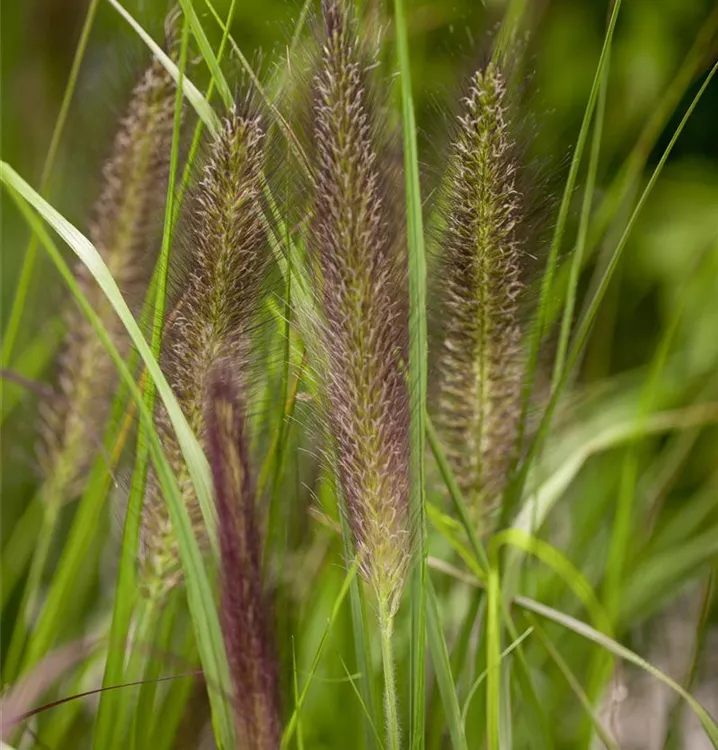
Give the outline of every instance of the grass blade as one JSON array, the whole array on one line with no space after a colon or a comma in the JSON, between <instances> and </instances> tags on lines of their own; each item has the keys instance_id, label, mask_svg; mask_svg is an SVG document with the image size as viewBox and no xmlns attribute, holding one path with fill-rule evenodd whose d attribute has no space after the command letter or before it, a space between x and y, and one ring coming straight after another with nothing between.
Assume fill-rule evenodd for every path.
<instances>
[{"instance_id":1,"label":"grass blade","mask_svg":"<svg viewBox=\"0 0 718 750\"><path fill-rule=\"evenodd\" d=\"M573 318L580 273L583 263L596 181L600 152L608 84L609 58L606 59L601 86L599 91L589 163L580 216L577 242L570 261L569 279L567 292L552 380L552 388L562 379Z\"/></svg>"},{"instance_id":2,"label":"grass blade","mask_svg":"<svg viewBox=\"0 0 718 750\"><path fill-rule=\"evenodd\" d=\"M103 679L103 687L126 681L123 676L124 648L129 632L136 590L136 558L139 544L143 496L148 464L149 452L143 424L138 440L138 451L124 525L121 552L108 647L108 652ZM174 187L176 182L184 79L188 45L188 25L186 17L183 24L178 82L176 94L164 228L160 255L157 262L157 290L155 298L151 348L155 359L159 358L164 317L167 276L174 204ZM100 697L93 740L96 748L112 748L115 740L121 739L120 733L114 730L114 709L118 710L122 719L119 726L124 726L124 712L129 697L127 692L102 691ZM154 401L154 383L150 380L145 383L144 400L149 413L153 413Z\"/></svg>"},{"instance_id":3,"label":"grass blade","mask_svg":"<svg viewBox=\"0 0 718 750\"><path fill-rule=\"evenodd\" d=\"M337 618L343 602L350 588L352 581L356 580L357 568L356 561L348 571L339 593L336 599L326 627L323 633L309 671L306 682L299 697L294 710L286 726L281 742L281 750L287 748L297 728L300 713L307 696L313 678L320 661L327 639Z\"/></svg>"},{"instance_id":4,"label":"grass blade","mask_svg":"<svg viewBox=\"0 0 718 750\"><path fill-rule=\"evenodd\" d=\"M564 374L553 390L530 448L527 457L516 484L519 488L523 485L529 468L549 430L550 424L561 394L571 371L576 364L586 343L598 310L621 258L631 232L641 211L652 191L673 149L685 126L709 85L718 70L718 62L711 69L705 80L693 99L665 149L648 182L613 252L596 290L578 327L573 344L570 349Z\"/></svg>"},{"instance_id":5,"label":"grass blade","mask_svg":"<svg viewBox=\"0 0 718 750\"><path fill-rule=\"evenodd\" d=\"M395 24L398 67L400 72L407 211L407 228L409 253L410 335L409 374L411 413L410 437L411 447L410 472L412 511L416 525L417 547L410 588L412 609L410 730L409 743L412 750L422 750L424 746L425 714L425 648L426 612L425 601L427 580L425 538L426 532L425 507L425 412L427 381L427 339L426 298L427 278L415 115L413 101L407 27L403 0L395 0Z\"/></svg>"},{"instance_id":6,"label":"grass blade","mask_svg":"<svg viewBox=\"0 0 718 750\"><path fill-rule=\"evenodd\" d=\"M191 431L175 397L134 318L109 271L97 251L85 236L63 217L19 176L11 166L4 162L0 162L0 180L32 205L63 239L89 269L118 314L154 381L166 407L194 483L210 538L216 549L216 534L211 485L207 461L197 439Z\"/></svg>"},{"instance_id":7,"label":"grass blade","mask_svg":"<svg viewBox=\"0 0 718 750\"><path fill-rule=\"evenodd\" d=\"M531 396L541 343L544 335L558 255L567 223L571 200L577 180L579 168L591 123L605 66L613 40L613 34L621 5L621 0L615 0L600 56L566 182L546 265L542 279L540 297L535 319L530 335L530 347L527 365L527 373L520 424L519 449L523 440L523 432ZM516 506L521 485L520 480L517 487L509 488L509 501L503 504L500 526L505 525Z\"/></svg>"},{"instance_id":8,"label":"grass blade","mask_svg":"<svg viewBox=\"0 0 718 750\"><path fill-rule=\"evenodd\" d=\"M601 741L608 750L620 750L610 735L604 728L600 719L596 714L590 701L577 678L570 669L568 665L542 628L538 624L537 619L532 615L527 615L535 632L549 655L563 675L589 717L595 730Z\"/></svg>"},{"instance_id":9,"label":"grass blade","mask_svg":"<svg viewBox=\"0 0 718 750\"><path fill-rule=\"evenodd\" d=\"M605 649L617 657L637 666L667 686L685 700L695 713L714 747L718 748L718 726L704 707L680 685L641 657L609 637L597 631L585 623L581 621L527 597L518 596L513 599L519 606L554 622Z\"/></svg>"},{"instance_id":10,"label":"grass blade","mask_svg":"<svg viewBox=\"0 0 718 750\"><path fill-rule=\"evenodd\" d=\"M484 670L476 679L468 693L461 713L461 720L464 725L466 723L471 702L479 687L485 679L488 671ZM502 660L511 653L533 632L533 628L529 628L510 644L507 648L502 651L500 656Z\"/></svg>"},{"instance_id":11,"label":"grass blade","mask_svg":"<svg viewBox=\"0 0 718 750\"><path fill-rule=\"evenodd\" d=\"M448 727L453 747L457 750L468 750L464 727L446 642L443 634L437 598L431 580L427 577L427 635L436 677L443 703Z\"/></svg>"},{"instance_id":12,"label":"grass blade","mask_svg":"<svg viewBox=\"0 0 718 750\"><path fill-rule=\"evenodd\" d=\"M546 480L534 491L530 493L521 510L512 523L512 528L521 529L531 534L541 527L550 512L579 473L590 457L635 439L639 435L658 434L680 429L688 429L701 425L715 423L718 418L718 411L701 404L681 409L654 413L645 419L639 430L634 418L621 421L607 427L597 433L576 448Z\"/></svg>"},{"instance_id":13,"label":"grass blade","mask_svg":"<svg viewBox=\"0 0 718 750\"><path fill-rule=\"evenodd\" d=\"M180 4L198 44L202 56L210 71L211 75L227 110L232 108L234 104L234 99L228 84L221 70L218 60L200 23L193 5L192 0L180 0Z\"/></svg>"}]
</instances>

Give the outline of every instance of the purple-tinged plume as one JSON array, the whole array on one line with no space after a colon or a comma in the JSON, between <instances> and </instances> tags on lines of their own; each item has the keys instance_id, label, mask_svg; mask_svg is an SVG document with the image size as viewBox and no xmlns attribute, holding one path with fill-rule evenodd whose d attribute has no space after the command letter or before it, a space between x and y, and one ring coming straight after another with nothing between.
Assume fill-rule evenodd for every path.
<instances>
[{"instance_id":1,"label":"purple-tinged plume","mask_svg":"<svg viewBox=\"0 0 718 750\"><path fill-rule=\"evenodd\" d=\"M211 374L220 363L241 380L246 376L251 348L251 334L255 326L269 254L266 248L261 199L262 172L264 165L264 133L259 116L250 112L235 110L228 114L213 144L203 175L192 197L194 207L188 239L188 280L165 333L163 368L192 430L206 449L205 411ZM165 502L156 475L150 473L143 511L142 541L142 580L147 593L161 597L181 579L178 551ZM156 416L156 423L169 462L174 472L198 537L206 540L201 512L191 479L166 411L160 404Z\"/></svg>"},{"instance_id":2,"label":"purple-tinged plume","mask_svg":"<svg viewBox=\"0 0 718 750\"><path fill-rule=\"evenodd\" d=\"M217 511L221 570L221 622L234 690L235 712L238 746L244 750L278 750L280 739L280 725L278 695L278 666L271 636L271 619L268 600L262 586L260 522L257 517L254 483L249 459L244 407L240 389L229 371L219 369L212 374L209 387L206 416L208 455L213 476Z\"/></svg>"},{"instance_id":3,"label":"purple-tinged plume","mask_svg":"<svg viewBox=\"0 0 718 750\"><path fill-rule=\"evenodd\" d=\"M408 330L406 299L407 260L400 213L396 210L394 162L382 151L379 109L371 93L368 70L371 65L356 39L354 24L345 7L334 0L323 3L324 32L320 66L313 83L313 108L316 188L310 232L310 248L321 311L321 377L326 387L328 428L333 439L340 484L361 570L387 611L397 606L411 552L411 528L408 493L409 425L408 391L403 367L406 362Z\"/></svg>"}]
</instances>

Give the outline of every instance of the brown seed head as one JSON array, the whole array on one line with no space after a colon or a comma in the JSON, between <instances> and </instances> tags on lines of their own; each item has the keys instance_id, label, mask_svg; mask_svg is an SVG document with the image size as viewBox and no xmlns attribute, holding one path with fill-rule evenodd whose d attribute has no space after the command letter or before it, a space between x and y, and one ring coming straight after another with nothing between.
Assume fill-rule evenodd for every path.
<instances>
[{"instance_id":1,"label":"brown seed head","mask_svg":"<svg viewBox=\"0 0 718 750\"><path fill-rule=\"evenodd\" d=\"M379 117L368 86L367 67L346 10L333 0L323 2L325 29L320 68L314 79L314 140L316 152L316 193L310 230L310 246L318 271L322 311L323 379L326 385L328 427L334 442L340 482L362 572L380 597L393 608L398 602L411 549L411 536L408 491L408 392L402 367L407 352L406 281L406 258L399 218L388 187L392 179L379 145Z\"/></svg>"}]
</instances>

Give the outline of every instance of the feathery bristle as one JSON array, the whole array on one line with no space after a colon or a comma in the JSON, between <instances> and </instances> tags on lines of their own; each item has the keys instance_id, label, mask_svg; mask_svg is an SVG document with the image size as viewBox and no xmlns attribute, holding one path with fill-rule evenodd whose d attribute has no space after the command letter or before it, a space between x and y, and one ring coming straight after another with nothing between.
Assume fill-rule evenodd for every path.
<instances>
[{"instance_id":1,"label":"feathery bristle","mask_svg":"<svg viewBox=\"0 0 718 750\"><path fill-rule=\"evenodd\" d=\"M264 133L258 116L243 115L235 110L228 115L213 145L210 157L194 196L195 208L189 239L189 279L165 336L163 367L191 427L204 447L206 443L204 412L211 372L222 361L237 379L244 375L248 358L251 330L259 303L261 286L267 264L261 202ZM178 556L168 514L155 476L150 474L143 513L143 536L145 579L165 592L179 580ZM165 409L160 405L157 410L156 421L171 466L177 476L184 500L197 529L201 531L202 518L191 480Z\"/></svg>"},{"instance_id":2,"label":"feathery bristle","mask_svg":"<svg viewBox=\"0 0 718 750\"><path fill-rule=\"evenodd\" d=\"M504 487L516 438L521 386L521 331L518 319L522 249L518 236L523 200L517 188L515 145L511 138L504 78L496 66L492 64L474 75L449 165L449 194L447 202L447 230L443 241L442 278L444 319L439 364L441 382L437 419L444 431L448 457L477 521L497 502Z\"/></svg>"},{"instance_id":3,"label":"feathery bristle","mask_svg":"<svg viewBox=\"0 0 718 750\"><path fill-rule=\"evenodd\" d=\"M256 513L254 484L249 460L244 408L239 389L229 373L220 369L211 377L207 402L206 421L208 455L213 476L217 511L221 570L221 623L233 683L238 746L247 750L278 750L280 737L278 690L278 667L270 636L271 629L269 607L262 586L260 525Z\"/></svg>"},{"instance_id":4,"label":"feathery bristle","mask_svg":"<svg viewBox=\"0 0 718 750\"><path fill-rule=\"evenodd\" d=\"M103 183L90 228L90 237L122 291L132 300L141 298L156 256L169 168L170 147L173 129L175 90L174 82L161 64L154 59L133 91L129 106L114 140L112 156L103 169ZM60 356L57 395L42 408L43 444L40 450L40 462L53 497L73 496L82 490L85 477L100 444L117 378L115 368L90 324L74 305L66 312L67 340ZM129 351L129 340L113 309L85 266L78 262L74 272L83 292L121 353Z\"/></svg>"},{"instance_id":5,"label":"feathery bristle","mask_svg":"<svg viewBox=\"0 0 718 750\"><path fill-rule=\"evenodd\" d=\"M321 67L314 80L314 140L316 152L316 193L310 230L310 246L320 280L323 318L320 333L325 372L320 373L326 384L328 427L334 442L340 482L362 572L389 610L397 605L412 547L408 493L409 425L408 390L401 364L406 361L408 329L406 310L406 259L400 219L391 196L390 173L380 155L378 118L366 78L366 66L347 11L333 0L325 0L323 7L325 26Z\"/></svg>"}]
</instances>

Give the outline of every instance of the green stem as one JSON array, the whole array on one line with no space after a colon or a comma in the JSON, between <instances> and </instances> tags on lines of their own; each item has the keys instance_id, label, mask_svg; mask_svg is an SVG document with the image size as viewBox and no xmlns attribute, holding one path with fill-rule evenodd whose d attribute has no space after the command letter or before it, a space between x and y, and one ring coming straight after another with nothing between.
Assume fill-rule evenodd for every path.
<instances>
[{"instance_id":1,"label":"green stem","mask_svg":"<svg viewBox=\"0 0 718 750\"><path fill-rule=\"evenodd\" d=\"M558 349L554 365L552 388L556 386L563 376L575 309L577 291L587 240L599 161L604 119L610 55L610 51L606 57L601 85L599 91L594 124L594 130L585 189L582 203L577 242L570 264L569 281L560 332Z\"/></svg>"},{"instance_id":2,"label":"green stem","mask_svg":"<svg viewBox=\"0 0 718 750\"><path fill-rule=\"evenodd\" d=\"M152 661L152 657L148 650L155 645L155 637L162 611L162 602L155 597L150 598L141 598L136 609L136 626L125 676L126 681L130 682L139 681L146 679L149 666ZM124 720L120 718L120 726L131 728L129 740L133 749L137 747L136 738L141 729L139 712L152 710L154 691L148 696L145 690L149 685L143 685L136 695L133 714L129 717L125 714ZM140 705L140 699L146 700L148 704Z\"/></svg>"},{"instance_id":3,"label":"green stem","mask_svg":"<svg viewBox=\"0 0 718 750\"><path fill-rule=\"evenodd\" d=\"M382 663L383 661L386 723L387 737L387 746L389 750L400 750L400 735L394 666L392 642L393 624L393 617L389 612L384 601L379 602L379 621L381 633Z\"/></svg>"}]
</instances>

